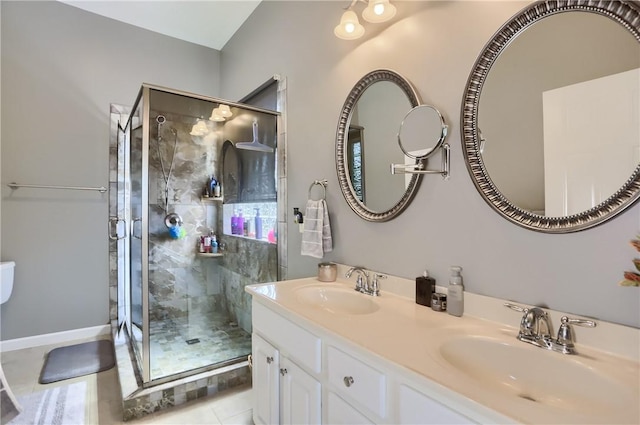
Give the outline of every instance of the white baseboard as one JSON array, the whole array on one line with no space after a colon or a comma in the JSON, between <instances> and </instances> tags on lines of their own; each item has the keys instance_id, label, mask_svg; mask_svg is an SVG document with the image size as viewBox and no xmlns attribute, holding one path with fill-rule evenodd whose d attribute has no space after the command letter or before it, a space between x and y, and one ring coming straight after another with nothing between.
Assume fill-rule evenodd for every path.
<instances>
[{"instance_id":1,"label":"white baseboard","mask_svg":"<svg viewBox=\"0 0 640 425\"><path fill-rule=\"evenodd\" d=\"M5 352L46 345L62 343L75 340L98 337L104 335L108 335L112 332L110 325L103 325L91 327L65 331L20 338L10 340L0 341L0 352Z\"/></svg>"}]
</instances>

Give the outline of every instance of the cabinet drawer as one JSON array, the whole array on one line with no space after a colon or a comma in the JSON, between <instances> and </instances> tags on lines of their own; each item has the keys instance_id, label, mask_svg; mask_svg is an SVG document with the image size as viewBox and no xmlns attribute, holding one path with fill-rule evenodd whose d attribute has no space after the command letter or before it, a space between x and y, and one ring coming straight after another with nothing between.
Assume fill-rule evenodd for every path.
<instances>
[{"instance_id":1,"label":"cabinet drawer","mask_svg":"<svg viewBox=\"0 0 640 425\"><path fill-rule=\"evenodd\" d=\"M327 349L327 368L329 383L335 387L339 393L347 398L355 401L381 418L384 418L386 414L386 378L383 373L344 352L329 345Z\"/></svg>"},{"instance_id":2,"label":"cabinet drawer","mask_svg":"<svg viewBox=\"0 0 640 425\"><path fill-rule=\"evenodd\" d=\"M421 424L465 424L476 423L468 418L452 410L417 390L402 383L399 388L398 397L399 402L398 409L398 424L402 425Z\"/></svg>"},{"instance_id":3,"label":"cabinet drawer","mask_svg":"<svg viewBox=\"0 0 640 425\"><path fill-rule=\"evenodd\" d=\"M277 346L281 353L295 360L298 365L303 366L318 374L321 372L321 339L270 310L263 305L254 301L252 305L253 328L263 335L268 336L269 341L276 346Z\"/></svg>"}]
</instances>

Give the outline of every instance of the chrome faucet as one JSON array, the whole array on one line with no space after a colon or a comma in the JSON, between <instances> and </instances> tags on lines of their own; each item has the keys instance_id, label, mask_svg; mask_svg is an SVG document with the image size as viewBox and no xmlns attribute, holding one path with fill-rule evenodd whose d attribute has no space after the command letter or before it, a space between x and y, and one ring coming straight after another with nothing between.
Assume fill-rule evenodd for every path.
<instances>
[{"instance_id":1,"label":"chrome faucet","mask_svg":"<svg viewBox=\"0 0 640 425\"><path fill-rule=\"evenodd\" d=\"M557 338L552 338L552 328L550 319L547 312L538 307L526 308L510 303L503 304L513 310L523 313L517 338L521 341L540 347L565 354L577 354L574 342L573 331L570 325L575 324L581 326L592 327L596 327L596 322L589 320L570 318L564 315L561 319L561 325L558 332Z\"/></svg>"},{"instance_id":2,"label":"chrome faucet","mask_svg":"<svg viewBox=\"0 0 640 425\"><path fill-rule=\"evenodd\" d=\"M379 296L380 294L379 288L378 279L382 278L386 278L386 275L374 274L373 280L371 284L369 282L369 276L366 270L362 267L355 266L357 267L352 267L346 272L345 277L349 279L354 271L358 273L356 280L356 285L354 289L355 290L362 293L373 296Z\"/></svg>"}]
</instances>

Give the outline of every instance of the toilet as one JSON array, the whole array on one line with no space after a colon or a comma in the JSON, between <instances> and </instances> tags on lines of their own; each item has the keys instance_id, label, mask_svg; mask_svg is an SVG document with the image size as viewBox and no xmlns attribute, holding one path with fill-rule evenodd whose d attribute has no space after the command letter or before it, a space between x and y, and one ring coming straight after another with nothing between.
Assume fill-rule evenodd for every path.
<instances>
[{"instance_id":1,"label":"toilet","mask_svg":"<svg viewBox=\"0 0 640 425\"><path fill-rule=\"evenodd\" d=\"M11 261L6 262L0 262L0 304L4 304L9 298L12 292L14 278L14 274L15 262Z\"/></svg>"}]
</instances>

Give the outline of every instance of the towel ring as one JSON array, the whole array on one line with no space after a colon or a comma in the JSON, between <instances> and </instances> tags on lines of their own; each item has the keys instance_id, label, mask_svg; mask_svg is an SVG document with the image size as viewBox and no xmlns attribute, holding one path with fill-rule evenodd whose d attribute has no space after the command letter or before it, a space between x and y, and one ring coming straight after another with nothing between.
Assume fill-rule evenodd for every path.
<instances>
[{"instance_id":1,"label":"towel ring","mask_svg":"<svg viewBox=\"0 0 640 425\"><path fill-rule=\"evenodd\" d=\"M323 195L321 199L326 199L326 187L328 183L329 182L325 179L326 180L314 180L314 182L310 185L309 189L308 194L309 199L313 199L311 197L311 192L314 186L318 185L322 186L323 190Z\"/></svg>"}]
</instances>

